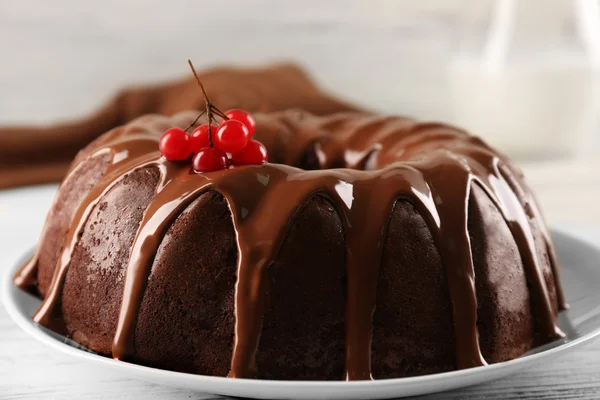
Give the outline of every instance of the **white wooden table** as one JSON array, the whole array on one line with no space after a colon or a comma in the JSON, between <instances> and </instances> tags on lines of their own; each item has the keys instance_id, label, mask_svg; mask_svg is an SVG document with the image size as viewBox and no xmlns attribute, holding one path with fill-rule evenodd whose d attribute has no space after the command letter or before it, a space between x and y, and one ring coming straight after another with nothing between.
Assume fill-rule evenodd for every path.
<instances>
[{"instance_id":1,"label":"white wooden table","mask_svg":"<svg viewBox=\"0 0 600 400\"><path fill-rule=\"evenodd\" d=\"M124 83L152 81L187 73L185 59L192 58L198 67L216 63L254 63L277 59L296 59L313 71L320 82L334 92L388 112L409 114L431 119L449 118L447 88L441 68L451 47L452 30L458 8L467 0L371 0L337 1L303 0L293 4L273 0L227 0L213 1L108 0L93 4L71 0L44 2L33 0L0 0L0 123L15 122L40 123L82 115L97 106ZM204 399L198 394L134 380L72 359L47 348L27 337L9 319L4 309L0 306L0 399ZM425 399L513 399L600 399L600 343L576 350L555 362L509 378L463 390L432 396ZM600 161L582 161L523 165L551 222L600 245ZM37 192L27 189L0 192L0 272L12 264L35 243L55 187L47 186Z\"/></svg>"}]
</instances>

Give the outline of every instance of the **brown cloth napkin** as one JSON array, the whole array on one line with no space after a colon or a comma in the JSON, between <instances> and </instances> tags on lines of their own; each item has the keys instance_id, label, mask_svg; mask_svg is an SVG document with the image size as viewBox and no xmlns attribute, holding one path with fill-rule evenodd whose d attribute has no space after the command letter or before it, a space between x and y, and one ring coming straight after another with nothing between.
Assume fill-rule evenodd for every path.
<instances>
[{"instance_id":1,"label":"brown cloth napkin","mask_svg":"<svg viewBox=\"0 0 600 400\"><path fill-rule=\"evenodd\" d=\"M63 177L77 151L103 133L144 114L153 113L169 115L188 109L203 109L204 102L201 92L193 78L151 86L126 89L120 92L99 110L86 118L44 127L0 127L0 189L17 186L58 181ZM320 116L341 111L352 111L356 108L322 92L304 71L292 64L281 64L260 68L237 68L221 67L205 71L199 75L214 104L221 109L242 108L251 112L268 112L294 108L300 108Z\"/></svg>"}]
</instances>

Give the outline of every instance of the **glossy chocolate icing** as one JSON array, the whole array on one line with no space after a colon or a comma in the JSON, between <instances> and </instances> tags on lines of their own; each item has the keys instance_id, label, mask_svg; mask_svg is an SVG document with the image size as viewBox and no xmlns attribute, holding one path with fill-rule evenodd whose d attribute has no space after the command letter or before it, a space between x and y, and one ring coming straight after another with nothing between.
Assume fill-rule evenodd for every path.
<instances>
[{"instance_id":1,"label":"glossy chocolate icing","mask_svg":"<svg viewBox=\"0 0 600 400\"><path fill-rule=\"evenodd\" d=\"M438 123L421 123L405 118L345 113L320 118L298 110L272 114L257 114L257 138L267 146L273 163L257 166L247 166L203 174L192 173L189 163L167 162L158 152L157 139L167 126L187 126L195 113L183 113L171 119L158 116L147 116L109 133L81 154L79 160L109 153L112 161L106 173L77 210L48 293L34 320L54 330L65 332L60 316L60 298L72 253L87 219L102 196L128 174L141 168L156 167L161 173L155 196L146 211L136 235L127 268L123 300L112 350L114 359L127 360L134 352L133 333L153 259L166 231L177 217L194 199L209 190L220 192L229 204L236 234L238 252L235 297L235 337L229 377L256 377L256 352L260 336L268 269L275 260L297 211L316 193L328 199L341 217L346 243L347 288L346 321L346 380L371 379L371 346L373 314L375 310L378 273L390 215L397 199L408 200L424 218L439 250L446 273L453 308L457 368L468 368L486 364L480 349L477 325L477 305L473 259L467 225L468 204L472 185L477 185L484 190L505 219L520 252L529 285L541 342L548 342L563 336L556 323L548 288L543 277L528 217L541 217L520 173L509 162L478 139L450 126ZM35 283L37 253L15 278L18 285L26 289ZM544 230L544 239L550 253L560 309L566 307L548 234ZM305 170L293 167L307 161L317 170Z\"/></svg>"},{"instance_id":2,"label":"glossy chocolate icing","mask_svg":"<svg viewBox=\"0 0 600 400\"><path fill-rule=\"evenodd\" d=\"M18 126L0 127L0 189L15 186L57 181L63 178L75 154L86 145L105 132L145 114L154 113L170 115L186 110L204 107L204 101L195 81L191 78L152 86L126 89L120 92L96 112L80 120L44 127ZM319 116L342 111L357 110L354 107L322 92L303 70L292 64L281 64L258 68L235 68L221 67L201 72L200 77L209 92L215 94L213 99L222 109L241 108L251 112L269 112L295 108L301 108Z\"/></svg>"}]
</instances>

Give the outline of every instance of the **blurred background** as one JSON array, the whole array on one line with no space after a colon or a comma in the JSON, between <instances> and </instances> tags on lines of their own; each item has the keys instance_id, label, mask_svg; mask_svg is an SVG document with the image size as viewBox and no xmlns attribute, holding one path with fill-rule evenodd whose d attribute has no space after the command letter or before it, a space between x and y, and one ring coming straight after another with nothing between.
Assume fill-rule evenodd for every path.
<instances>
[{"instance_id":1,"label":"blurred background","mask_svg":"<svg viewBox=\"0 0 600 400\"><path fill-rule=\"evenodd\" d=\"M594 179L600 170L596 157L600 150L600 18L598 0L357 0L351 1L199 0L107 0L100 2L13 0L1 0L0 5L0 124L41 124L80 117L92 112L123 86L161 81L190 75L185 61L191 57L198 69L221 64L258 65L280 60L293 60L308 68L324 88L348 100L381 112L408 115L422 119L448 121L465 127L516 159L531 180L551 221L589 221L589 210L599 198ZM577 200L565 208L566 194Z\"/></svg>"},{"instance_id":2,"label":"blurred background","mask_svg":"<svg viewBox=\"0 0 600 400\"><path fill-rule=\"evenodd\" d=\"M600 44L599 0L137 0L76 1L0 0L0 124L45 124L85 116L99 108L121 87L191 76L186 61L190 57L198 69L223 64L258 65L281 60L294 60L309 70L321 86L341 97L384 113L410 115L421 119L447 121L463 126L513 157L532 185L550 225L600 246ZM0 307L0 389L31 398L92 398L148 396L155 398L175 398L172 389L155 386L146 394L148 386L62 358L50 349L27 340ZM58 184L0 190L0 273L20 260L35 244ZM589 363L599 355L597 349L586 349L565 360L493 385L489 394L534 397L543 392L558 397L598 398L598 369ZM578 386L570 393L554 382L562 377ZM545 376L545 390L536 376Z\"/></svg>"}]
</instances>

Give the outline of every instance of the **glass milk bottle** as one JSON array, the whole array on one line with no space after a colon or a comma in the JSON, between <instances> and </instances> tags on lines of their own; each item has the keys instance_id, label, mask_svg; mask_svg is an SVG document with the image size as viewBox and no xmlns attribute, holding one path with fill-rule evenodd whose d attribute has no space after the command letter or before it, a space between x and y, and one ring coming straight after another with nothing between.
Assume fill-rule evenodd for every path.
<instances>
[{"instance_id":1,"label":"glass milk bottle","mask_svg":"<svg viewBox=\"0 0 600 400\"><path fill-rule=\"evenodd\" d=\"M513 157L527 159L573 156L585 152L599 132L600 100L600 10L598 0L510 0L474 1L465 9L457 48L450 62L448 73L454 122L484 139L493 146Z\"/></svg>"}]
</instances>

